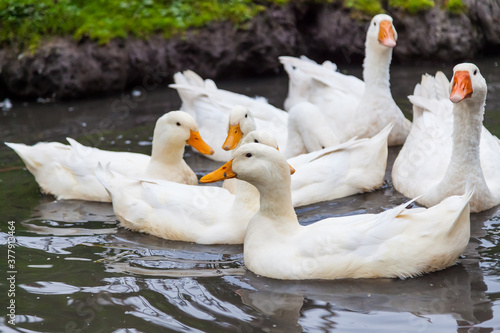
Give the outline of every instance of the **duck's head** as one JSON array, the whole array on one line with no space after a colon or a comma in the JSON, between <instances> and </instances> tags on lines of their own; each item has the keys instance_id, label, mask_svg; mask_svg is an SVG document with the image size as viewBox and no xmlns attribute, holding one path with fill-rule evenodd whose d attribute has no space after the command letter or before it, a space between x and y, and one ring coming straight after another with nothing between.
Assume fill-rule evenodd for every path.
<instances>
[{"instance_id":1,"label":"duck's head","mask_svg":"<svg viewBox=\"0 0 500 333\"><path fill-rule=\"evenodd\" d=\"M241 146L242 145L250 143L260 143L269 146L278 150L279 150L279 148L276 140L274 136L269 132L265 130L254 130L249 133L245 136L241 142Z\"/></svg>"},{"instance_id":2,"label":"duck's head","mask_svg":"<svg viewBox=\"0 0 500 333\"><path fill-rule=\"evenodd\" d=\"M255 130L256 126L255 121L249 109L243 106L236 105L231 111L229 117L228 130L228 134L226 139L222 147L226 151L236 148L238 144L242 139L246 135L250 132Z\"/></svg>"},{"instance_id":3,"label":"duck's head","mask_svg":"<svg viewBox=\"0 0 500 333\"><path fill-rule=\"evenodd\" d=\"M478 67L471 63L462 63L455 66L453 70L453 77L450 86L450 100L454 103L458 103L467 100L476 101L483 104L486 98L487 88L486 82L484 78L481 74Z\"/></svg>"},{"instance_id":4,"label":"duck's head","mask_svg":"<svg viewBox=\"0 0 500 333\"><path fill-rule=\"evenodd\" d=\"M203 183L208 183L230 178L237 178L248 182L256 186L259 184L271 184L296 172L286 161L280 152L276 149L266 145L258 143L248 143L240 147L236 150L234 158L215 171L206 175L199 180Z\"/></svg>"},{"instance_id":5,"label":"duck's head","mask_svg":"<svg viewBox=\"0 0 500 333\"><path fill-rule=\"evenodd\" d=\"M206 143L204 142L199 133L196 122L192 116L185 112L181 111L171 111L158 119L155 129L155 139L158 135L161 142L171 141L169 142L176 141L183 144L189 144L201 153L210 155L214 154L214 150Z\"/></svg>"},{"instance_id":6,"label":"duck's head","mask_svg":"<svg viewBox=\"0 0 500 333\"><path fill-rule=\"evenodd\" d=\"M370 25L367 32L367 41L377 41L381 45L388 48L392 48L396 46L397 36L396 30L393 25L393 20L391 16L384 14L378 14L371 19Z\"/></svg>"}]
</instances>

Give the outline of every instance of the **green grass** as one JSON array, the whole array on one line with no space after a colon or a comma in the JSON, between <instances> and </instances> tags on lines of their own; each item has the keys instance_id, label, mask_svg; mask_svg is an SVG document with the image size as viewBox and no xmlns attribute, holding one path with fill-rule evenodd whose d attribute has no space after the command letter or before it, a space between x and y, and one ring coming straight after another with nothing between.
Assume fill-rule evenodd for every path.
<instances>
[{"instance_id":1,"label":"green grass","mask_svg":"<svg viewBox=\"0 0 500 333\"><path fill-rule=\"evenodd\" d=\"M242 0L0 0L0 46L10 45L24 51L28 49L32 51L37 48L42 38L46 36L56 36L71 35L76 40L89 38L103 45L114 38L125 38L129 36L145 38L158 32L167 38L177 33L181 33L190 28L199 28L218 21L232 21L237 27L272 5L284 5L292 1L316 3L329 3L333 0L262 0L258 1ZM400 8L411 13L416 13L434 6L434 0L389 0L389 7ZM344 5L348 8L372 15L384 11L380 0L345 0ZM461 0L448 0L445 6L450 12L457 13L463 10L464 6Z\"/></svg>"},{"instance_id":2,"label":"green grass","mask_svg":"<svg viewBox=\"0 0 500 333\"><path fill-rule=\"evenodd\" d=\"M437 4L432 0L389 0L388 3L389 8L394 9L398 8L413 15L432 8ZM348 8L360 11L365 14L374 15L380 13L384 13L381 0L345 0L344 5ZM448 0L445 4L444 8L454 14L458 14L464 11L465 6L461 0Z\"/></svg>"},{"instance_id":3,"label":"green grass","mask_svg":"<svg viewBox=\"0 0 500 333\"><path fill-rule=\"evenodd\" d=\"M445 6L448 11L454 14L460 14L465 11L466 8L462 0L448 0Z\"/></svg>"},{"instance_id":4,"label":"green grass","mask_svg":"<svg viewBox=\"0 0 500 333\"><path fill-rule=\"evenodd\" d=\"M145 37L155 33L160 33L167 37L192 27L202 27L213 21L229 20L237 24L244 22L266 8L249 0L226 0L220 1L208 0L33 0L0 0L0 43L15 45L23 49L36 47L41 37L47 35L71 35L77 40L86 37L96 40L103 45L113 38L124 38L128 36Z\"/></svg>"},{"instance_id":5,"label":"green grass","mask_svg":"<svg viewBox=\"0 0 500 333\"><path fill-rule=\"evenodd\" d=\"M416 14L419 12L427 10L432 8L436 5L435 4L433 0L390 0L389 3L390 6L396 8L401 8L410 13L411 14Z\"/></svg>"}]
</instances>

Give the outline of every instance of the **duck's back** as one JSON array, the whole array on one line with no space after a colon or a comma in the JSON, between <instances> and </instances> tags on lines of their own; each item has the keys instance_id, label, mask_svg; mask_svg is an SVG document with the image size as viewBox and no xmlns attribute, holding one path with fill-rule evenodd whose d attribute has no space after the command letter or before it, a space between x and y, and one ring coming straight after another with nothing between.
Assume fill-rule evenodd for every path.
<instances>
[{"instance_id":1,"label":"duck's back","mask_svg":"<svg viewBox=\"0 0 500 333\"><path fill-rule=\"evenodd\" d=\"M29 171L35 176L36 180L44 192L55 196L59 199L74 199L94 201L110 201L108 194L94 175L94 171L99 162L104 165L109 163L117 171L124 174L135 175L145 169L150 159L147 155L123 152L112 152L84 146L69 138L70 146L55 142L46 143L42 142L32 146L28 146L21 144L7 144L18 153L25 163Z\"/></svg>"},{"instance_id":2,"label":"duck's back","mask_svg":"<svg viewBox=\"0 0 500 333\"><path fill-rule=\"evenodd\" d=\"M379 214L370 214L354 215L323 220L301 228L292 236L283 236L280 241L268 240L269 248L261 250L270 258L276 257L276 261L260 264L253 259L253 270L258 274L284 279L381 278L399 277L403 278L415 276L442 269L454 264L468 243L470 235L470 224L468 203L471 193L461 196L453 196L432 208L405 209L407 203ZM272 247L280 248L279 254Z\"/></svg>"}]
</instances>

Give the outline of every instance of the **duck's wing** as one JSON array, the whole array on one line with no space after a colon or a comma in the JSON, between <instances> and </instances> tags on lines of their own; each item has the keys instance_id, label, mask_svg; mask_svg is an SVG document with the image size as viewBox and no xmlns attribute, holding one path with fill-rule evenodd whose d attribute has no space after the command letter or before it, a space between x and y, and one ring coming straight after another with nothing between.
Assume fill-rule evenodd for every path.
<instances>
[{"instance_id":1,"label":"duck's wing","mask_svg":"<svg viewBox=\"0 0 500 333\"><path fill-rule=\"evenodd\" d=\"M203 238L210 242L210 237L219 224L225 225L224 218L228 213L234 201L234 195L221 188L210 186L197 186L182 184L161 180L127 177L106 168L97 168L96 175L111 195L114 211L122 226L135 231L144 232L163 238L175 240L193 241L203 243Z\"/></svg>"},{"instance_id":2,"label":"duck's wing","mask_svg":"<svg viewBox=\"0 0 500 333\"><path fill-rule=\"evenodd\" d=\"M364 214L330 218L316 222L303 228L300 237L301 241L298 247L298 253L300 256L319 259L323 260L329 257L333 258L346 256L345 259L354 259L357 265L366 260L371 260L372 256L377 254L391 238L398 237L402 234L411 222L404 219L399 220L398 216L404 213L406 208L413 201L408 202L378 214Z\"/></svg>"},{"instance_id":3,"label":"duck's wing","mask_svg":"<svg viewBox=\"0 0 500 333\"><path fill-rule=\"evenodd\" d=\"M353 96L357 102L364 95L365 86L364 82L354 76L342 74L337 71L337 66L330 62L326 62L321 65L305 57L298 58L285 56L279 58L290 78L291 84L295 89L290 89L287 99L287 109L291 108L294 104L290 100L300 101L307 100L317 105L326 104L324 101L329 99L333 100L349 96ZM297 98L296 94L301 97Z\"/></svg>"},{"instance_id":4,"label":"duck's wing","mask_svg":"<svg viewBox=\"0 0 500 333\"><path fill-rule=\"evenodd\" d=\"M305 155L312 155L309 162L295 167L292 160L288 160L290 165L294 166L296 171L292 176L292 201L295 207L322 201L331 200L362 192L371 191L381 186L384 179L388 153L387 142L392 125L388 125L385 129L371 139L353 139L343 144Z\"/></svg>"},{"instance_id":5,"label":"duck's wing","mask_svg":"<svg viewBox=\"0 0 500 333\"><path fill-rule=\"evenodd\" d=\"M297 254L310 261L318 263L316 269L324 274L334 270L349 277L399 277L404 278L419 275L423 273L442 269L454 264L467 245L470 235L470 223L468 203L472 194L472 190L463 195L449 197L439 204L428 209L422 208L410 209L406 208L412 201L406 203L378 214L368 214L326 219L303 228L300 241L294 240L299 245Z\"/></svg>"}]
</instances>

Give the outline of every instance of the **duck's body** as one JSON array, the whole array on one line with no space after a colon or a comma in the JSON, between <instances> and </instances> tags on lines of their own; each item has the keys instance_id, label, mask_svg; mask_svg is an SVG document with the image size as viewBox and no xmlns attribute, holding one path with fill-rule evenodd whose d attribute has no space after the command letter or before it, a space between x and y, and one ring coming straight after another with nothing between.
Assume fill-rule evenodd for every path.
<instances>
[{"instance_id":1,"label":"duck's body","mask_svg":"<svg viewBox=\"0 0 500 333\"><path fill-rule=\"evenodd\" d=\"M307 226L301 226L298 222L292 205L288 164L276 150L266 146L250 143L239 148L234 159L226 164L221 177L237 177L254 185L260 193L260 209L249 223L244 242L244 258L246 267L255 273L267 277L281 279L318 279L399 277L406 278L442 269L454 264L468 243L470 235L470 226L468 201L471 193L461 196L454 196L431 208L406 209L407 203L379 214L368 214L326 219ZM208 177L213 181L217 170Z\"/></svg>"},{"instance_id":2,"label":"duck's body","mask_svg":"<svg viewBox=\"0 0 500 333\"><path fill-rule=\"evenodd\" d=\"M291 81L289 94L285 103L287 109L307 101L317 106L326 116L329 124L342 143L355 136L362 138L371 137L380 131L389 123L395 124L389 137L389 145L399 145L404 143L412 124L403 114L392 98L389 80L389 71L392 55L392 49L396 44L397 35L393 26L391 17L385 14L375 15L371 22L367 33L363 76L364 82L352 76L341 74L335 71L336 66L330 63L319 65L308 59L303 58L279 57L289 75Z\"/></svg>"},{"instance_id":3,"label":"duck's body","mask_svg":"<svg viewBox=\"0 0 500 333\"><path fill-rule=\"evenodd\" d=\"M392 174L393 184L398 191L409 197L422 195L417 201L423 205L430 206L448 196L462 192L468 186L476 188L470 203L472 212L479 212L500 204L500 141L482 125L486 92L486 84L476 66L471 64L462 64L456 66L454 71L468 72L472 91L471 95L455 103L450 100L450 84L443 73L438 72L435 78L428 75L423 76L421 84L416 86L414 95L409 97L414 106L414 124L406 143L401 150L394 164Z\"/></svg>"},{"instance_id":4,"label":"duck's body","mask_svg":"<svg viewBox=\"0 0 500 333\"><path fill-rule=\"evenodd\" d=\"M135 153L106 151L95 148L84 146L72 139L68 138L69 146L57 142L39 143L33 146L27 146L23 144L5 143L20 156L44 192L55 196L59 199L74 199L109 202L111 198L94 174L95 169L99 163L110 166L114 171L133 177L141 176L167 180L188 184L197 184L197 178L195 174L183 159L184 148L187 143L192 144L205 153L210 153L211 148L204 143L197 131L195 122L188 114L178 111L172 111L159 118L156 124L153 140L152 156Z\"/></svg>"},{"instance_id":5,"label":"duck's body","mask_svg":"<svg viewBox=\"0 0 500 333\"><path fill-rule=\"evenodd\" d=\"M133 178L100 169L97 174L102 183L111 195L114 212L121 226L134 231L147 233L165 239L192 242L203 244L242 244L247 225L250 219L258 210L259 202L255 201L252 193L248 194L244 189L237 191L238 195L233 195L226 190L216 186L194 186L159 180Z\"/></svg>"},{"instance_id":6,"label":"duck's body","mask_svg":"<svg viewBox=\"0 0 500 333\"><path fill-rule=\"evenodd\" d=\"M340 198L359 193L372 191L383 185L388 153L387 142L393 125L388 125L379 133L370 139L353 139L347 142L327 148L294 157L287 160L290 165L294 167L296 171L291 177L292 202L294 207Z\"/></svg>"},{"instance_id":7,"label":"duck's body","mask_svg":"<svg viewBox=\"0 0 500 333\"><path fill-rule=\"evenodd\" d=\"M286 148L284 154L288 158L311 152L318 151L325 148L337 145L341 142L339 138L329 125L326 117L316 105L308 102L303 102L293 107L289 110L288 133L288 140L286 144Z\"/></svg>"},{"instance_id":8,"label":"duck's body","mask_svg":"<svg viewBox=\"0 0 500 333\"><path fill-rule=\"evenodd\" d=\"M321 149L294 157L288 159L288 163L295 168L296 172L292 177L291 185L293 206L297 207L318 202L336 199L358 193L371 191L383 185L388 153L387 140L392 127L389 125L371 139L353 139L347 142ZM230 150L234 153L241 144L251 142L262 143L275 148L279 148L272 135L264 131L252 131L256 128L251 111L243 107L235 107L231 112L226 141L223 148ZM234 193L236 189L235 184L243 182L237 179L227 179L222 186ZM256 197L258 201L258 191L254 189ZM254 187L244 181L245 186ZM331 131L329 128L324 131ZM321 128L313 127L317 130Z\"/></svg>"}]
</instances>

